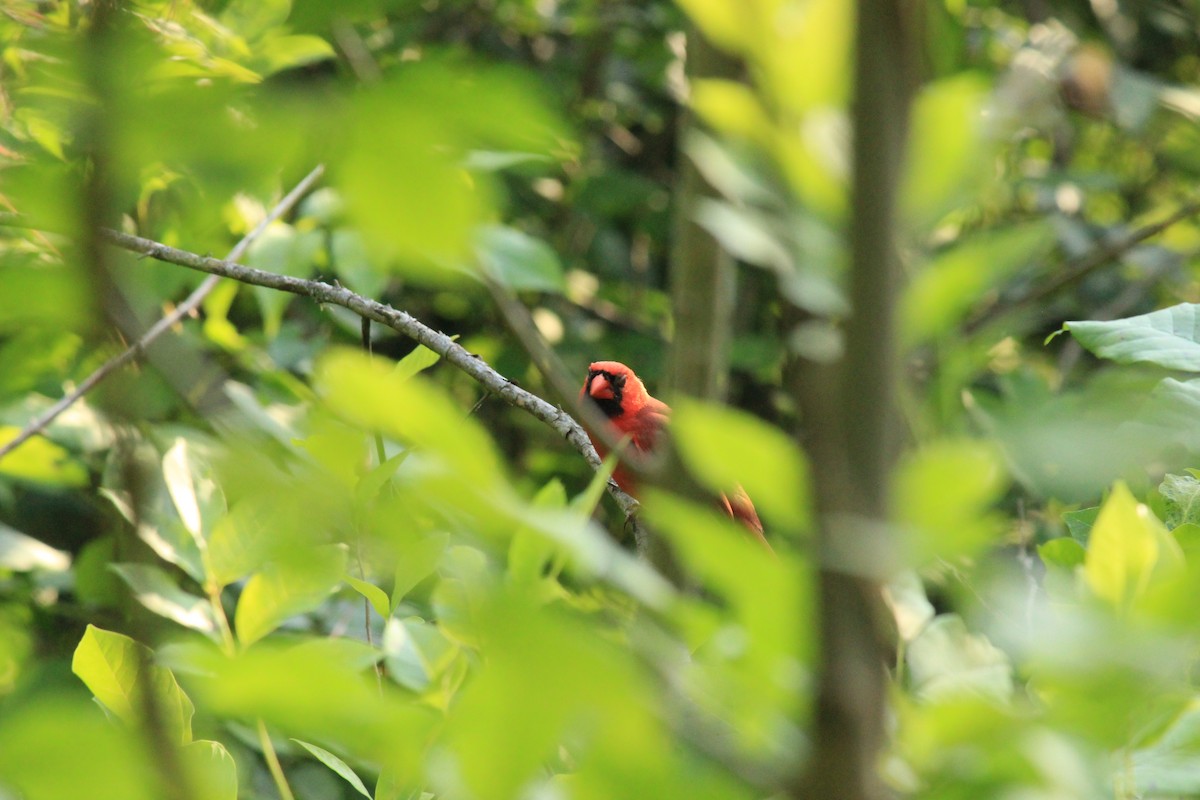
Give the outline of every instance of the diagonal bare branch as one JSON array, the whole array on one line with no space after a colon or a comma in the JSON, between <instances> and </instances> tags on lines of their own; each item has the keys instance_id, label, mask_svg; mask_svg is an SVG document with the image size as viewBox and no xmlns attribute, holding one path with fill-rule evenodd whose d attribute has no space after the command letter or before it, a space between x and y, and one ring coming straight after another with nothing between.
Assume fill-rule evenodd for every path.
<instances>
[{"instance_id":1,"label":"diagonal bare branch","mask_svg":"<svg viewBox=\"0 0 1200 800\"><path fill-rule=\"evenodd\" d=\"M98 236L115 246L165 262L249 284L308 297L318 302L339 306L384 325L427 347L507 403L532 415L565 438L596 469L601 462L585 431L569 413L511 382L482 359L466 350L449 336L424 324L408 313L355 293L345 288L320 281L297 278L248 267L231 259L224 260L203 256L111 229L101 229ZM637 501L610 482L608 490L627 516L633 516L638 506Z\"/></svg>"},{"instance_id":2,"label":"diagonal bare branch","mask_svg":"<svg viewBox=\"0 0 1200 800\"><path fill-rule=\"evenodd\" d=\"M60 415L111 374L126 364L142 356L150 345L164 333L194 311L220 282L220 276L212 275L196 288L187 298L151 327L125 350L105 363L80 382L78 386L25 426L16 437L0 447L0 460L32 437L40 433ZM311 188L324 172L324 165L318 165L264 217L257 226L243 237L230 252L228 259L239 259L271 223L291 209Z\"/></svg>"}]
</instances>

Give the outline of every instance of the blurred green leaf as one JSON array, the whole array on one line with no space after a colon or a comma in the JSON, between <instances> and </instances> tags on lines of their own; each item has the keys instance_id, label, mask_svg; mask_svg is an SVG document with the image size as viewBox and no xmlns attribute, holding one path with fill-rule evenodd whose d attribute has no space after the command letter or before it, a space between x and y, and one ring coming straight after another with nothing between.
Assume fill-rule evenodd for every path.
<instances>
[{"instance_id":1,"label":"blurred green leaf","mask_svg":"<svg viewBox=\"0 0 1200 800\"><path fill-rule=\"evenodd\" d=\"M372 797L359 777L345 762L327 750L307 742L295 738L291 739L308 751L322 763L348 782L356 791L368 798Z\"/></svg>"},{"instance_id":2,"label":"blurred green leaf","mask_svg":"<svg viewBox=\"0 0 1200 800\"><path fill-rule=\"evenodd\" d=\"M488 276L502 285L517 291L535 291L561 294L566 290L562 264L553 249L546 243L514 228L500 225L487 225L479 229L475 237L477 258Z\"/></svg>"},{"instance_id":3,"label":"blurred green leaf","mask_svg":"<svg viewBox=\"0 0 1200 800\"><path fill-rule=\"evenodd\" d=\"M394 369L394 373L398 378L407 379L434 366L441 358L438 354L425 346L418 344L415 348L397 362ZM459 338L455 335L454 339Z\"/></svg>"},{"instance_id":4,"label":"blurred green leaf","mask_svg":"<svg viewBox=\"0 0 1200 800\"><path fill-rule=\"evenodd\" d=\"M51 547L0 522L0 569L18 572L27 572L37 570L60 572L70 569L72 560L70 554Z\"/></svg>"},{"instance_id":5,"label":"blurred green leaf","mask_svg":"<svg viewBox=\"0 0 1200 800\"><path fill-rule=\"evenodd\" d=\"M900 308L901 328L905 341L910 345L946 335L955 335L958 326L986 293L1049 250L1054 242L1053 228L1046 222L1039 220L1018 226L976 234L938 254L916 274L902 296Z\"/></svg>"},{"instance_id":6,"label":"blurred green leaf","mask_svg":"<svg viewBox=\"0 0 1200 800\"><path fill-rule=\"evenodd\" d=\"M1013 693L1013 668L1006 654L988 641L984 636L970 633L959 616L945 613L933 619L907 648L906 655L912 684L918 697L930 702L947 698L976 695L998 703L1008 702Z\"/></svg>"},{"instance_id":7,"label":"blurred green leaf","mask_svg":"<svg viewBox=\"0 0 1200 800\"><path fill-rule=\"evenodd\" d=\"M457 646L445 637L437 627L414 616L402 620L390 619L385 627L383 645L389 676L403 687L419 693L426 691L448 666L458 651Z\"/></svg>"},{"instance_id":8,"label":"blurred green leaf","mask_svg":"<svg viewBox=\"0 0 1200 800\"><path fill-rule=\"evenodd\" d=\"M0 460L0 475L31 482L69 487L76 487L86 485L88 478L86 469L64 449L40 436L34 436ZM0 445L13 440L20 433L20 429L9 426L0 426Z\"/></svg>"},{"instance_id":9,"label":"blurred green leaf","mask_svg":"<svg viewBox=\"0 0 1200 800\"><path fill-rule=\"evenodd\" d=\"M224 745L217 741L207 740L196 740L185 745L181 752L182 763L196 789L199 800L238 800L238 777L237 764Z\"/></svg>"},{"instance_id":10,"label":"blurred green leaf","mask_svg":"<svg viewBox=\"0 0 1200 800\"><path fill-rule=\"evenodd\" d=\"M894 492L897 520L910 529L910 545L916 566L935 558L950 560L971 556L997 540L1003 529L1003 520L991 510L1007 487L1006 473L999 451L989 442L962 439L934 441L906 457L898 467L894 479Z\"/></svg>"},{"instance_id":11,"label":"blurred green leaf","mask_svg":"<svg viewBox=\"0 0 1200 800\"><path fill-rule=\"evenodd\" d=\"M149 610L181 625L215 637L217 632L217 625L213 610L208 601L184 591L162 570L152 565L140 564L111 564L110 568L121 577L133 592L136 599Z\"/></svg>"},{"instance_id":12,"label":"blurred green leaf","mask_svg":"<svg viewBox=\"0 0 1200 800\"><path fill-rule=\"evenodd\" d=\"M1067 526L1072 539L1086 547L1092 529L1100 512L1100 507L1096 506L1063 513L1063 519Z\"/></svg>"},{"instance_id":13,"label":"blurred green leaf","mask_svg":"<svg viewBox=\"0 0 1200 800\"><path fill-rule=\"evenodd\" d=\"M137 726L143 720L145 699L142 694L148 686L156 693L158 709L164 729L174 745L185 745L191 741L194 705L179 686L170 670L154 665L152 651L124 635L104 630L89 624L74 654L71 669L87 686L101 703L128 724Z\"/></svg>"},{"instance_id":14,"label":"blurred green leaf","mask_svg":"<svg viewBox=\"0 0 1200 800\"><path fill-rule=\"evenodd\" d=\"M418 583L433 573L449 544L449 535L444 533L437 533L419 537L407 538L396 543L398 554L389 612L394 612L405 597Z\"/></svg>"},{"instance_id":15,"label":"blurred green leaf","mask_svg":"<svg viewBox=\"0 0 1200 800\"><path fill-rule=\"evenodd\" d=\"M742 485L763 514L776 524L795 530L805 529L809 523L810 507L808 466L797 447L786 434L740 411L692 402L676 403L672 418L672 433L684 462L700 481L714 491L732 495Z\"/></svg>"},{"instance_id":16,"label":"blurred green leaf","mask_svg":"<svg viewBox=\"0 0 1200 800\"><path fill-rule=\"evenodd\" d=\"M367 581L355 578L347 574L343 576L343 580L370 603L372 607L379 615L385 619L390 615L391 608L387 594L377 586Z\"/></svg>"},{"instance_id":17,"label":"blurred green leaf","mask_svg":"<svg viewBox=\"0 0 1200 800\"><path fill-rule=\"evenodd\" d=\"M989 175L991 160L988 155L985 141L984 107L989 97L990 83L980 74L963 73L932 82L921 89L913 105L908 155L900 202L907 216L921 228L932 225L946 212L959 205L973 193L976 184Z\"/></svg>"},{"instance_id":18,"label":"blurred green leaf","mask_svg":"<svg viewBox=\"0 0 1200 800\"><path fill-rule=\"evenodd\" d=\"M274 562L252 576L243 590L235 613L235 626L239 641L248 645L267 635L289 618L311 610L322 604L343 580L347 557L346 550L341 546L325 545L286 561Z\"/></svg>"}]
</instances>

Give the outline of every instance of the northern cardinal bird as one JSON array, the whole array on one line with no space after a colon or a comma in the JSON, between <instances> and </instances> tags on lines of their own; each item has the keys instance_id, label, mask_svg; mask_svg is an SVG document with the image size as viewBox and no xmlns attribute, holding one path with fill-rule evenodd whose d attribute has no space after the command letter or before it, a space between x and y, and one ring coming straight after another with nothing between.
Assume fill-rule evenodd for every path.
<instances>
[{"instance_id":1,"label":"northern cardinal bird","mask_svg":"<svg viewBox=\"0 0 1200 800\"><path fill-rule=\"evenodd\" d=\"M642 382L628 366L618 362L602 361L590 364L586 380L580 394L581 401L591 399L608 419L617 437L629 436L635 450L640 453L649 453L653 450L658 433L668 421L671 409L668 405L650 395ZM755 538L771 549L763 534L763 527L752 502L740 485L731 497L721 495L722 508L732 518L742 523ZM636 478L619 463L612 475L618 486L628 493L636 496ZM607 452L602 442L589 431L589 437L600 456L604 458Z\"/></svg>"}]
</instances>

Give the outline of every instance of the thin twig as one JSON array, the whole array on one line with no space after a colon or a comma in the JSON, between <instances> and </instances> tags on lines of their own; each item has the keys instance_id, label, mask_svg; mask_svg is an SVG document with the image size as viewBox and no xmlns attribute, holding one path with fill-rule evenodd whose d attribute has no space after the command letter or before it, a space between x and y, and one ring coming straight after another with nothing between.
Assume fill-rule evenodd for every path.
<instances>
[{"instance_id":1,"label":"thin twig","mask_svg":"<svg viewBox=\"0 0 1200 800\"><path fill-rule=\"evenodd\" d=\"M1079 281L1098 268L1123 255L1142 242L1161 233L1176 224L1200 213L1200 200L1187 203L1162 221L1144 226L1115 241L1101 245L1080 257L1069 262L1049 281L1010 302L1000 305L994 305L984 310L965 323L963 330L968 335L973 334L1000 317L1049 297L1064 288Z\"/></svg>"},{"instance_id":2,"label":"thin twig","mask_svg":"<svg viewBox=\"0 0 1200 800\"><path fill-rule=\"evenodd\" d=\"M599 468L601 461L584 430L570 414L511 382L479 357L469 352L447 335L425 325L408 313L357 294L343 287L254 269L234 261L211 258L110 229L101 229L99 235L113 245L166 262L250 284L308 297L318 302L339 306L384 325L424 345L509 404L530 414L561 435L595 468ZM638 502L611 483L607 488L627 516L633 515Z\"/></svg>"},{"instance_id":3,"label":"thin twig","mask_svg":"<svg viewBox=\"0 0 1200 800\"><path fill-rule=\"evenodd\" d=\"M0 460L33 436L40 433L61 414L111 374L126 364L143 355L148 347L165 332L195 310L220 282L220 276L212 275L202 283L170 313L158 321L124 351L106 362L83 380L77 387L32 421L14 438L0 447ZM309 190L324 172L324 166L318 165L287 195L279 202L255 228L244 236L230 252L229 260L240 258L269 225L293 207Z\"/></svg>"},{"instance_id":4,"label":"thin twig","mask_svg":"<svg viewBox=\"0 0 1200 800\"><path fill-rule=\"evenodd\" d=\"M485 277L484 281L493 299L513 334L560 399L611 452L617 453L622 463L638 474L646 475L648 465L646 458L640 458L615 435L609 423L595 407L580 401L578 392L562 362L541 336L528 309L515 298L508 289ZM626 516L626 524L631 527L638 554L647 558L651 550L648 533L638 517L623 506ZM615 482L610 478L610 489L615 488Z\"/></svg>"}]
</instances>

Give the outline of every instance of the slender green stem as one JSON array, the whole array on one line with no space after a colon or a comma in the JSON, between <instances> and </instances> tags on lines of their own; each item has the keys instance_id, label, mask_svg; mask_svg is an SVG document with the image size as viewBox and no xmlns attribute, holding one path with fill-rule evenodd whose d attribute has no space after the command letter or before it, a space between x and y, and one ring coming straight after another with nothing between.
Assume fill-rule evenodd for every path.
<instances>
[{"instance_id":1,"label":"slender green stem","mask_svg":"<svg viewBox=\"0 0 1200 800\"><path fill-rule=\"evenodd\" d=\"M264 722L261 718L256 721L262 750L270 772L280 796L281 800L296 800L288 783Z\"/></svg>"}]
</instances>

